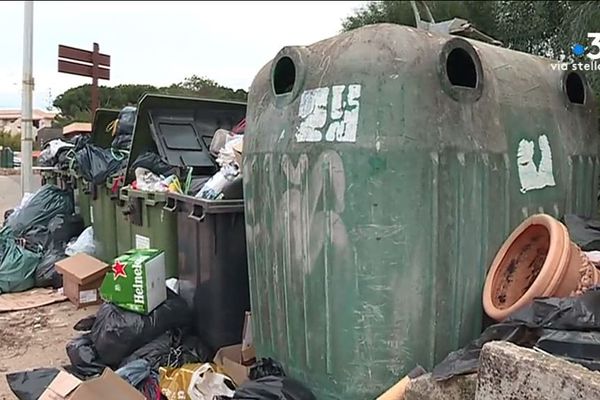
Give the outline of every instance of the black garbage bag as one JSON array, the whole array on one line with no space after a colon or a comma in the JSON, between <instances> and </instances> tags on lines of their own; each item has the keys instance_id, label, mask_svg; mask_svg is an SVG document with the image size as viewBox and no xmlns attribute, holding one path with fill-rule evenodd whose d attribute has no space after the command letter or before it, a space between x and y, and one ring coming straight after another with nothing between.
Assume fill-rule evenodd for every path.
<instances>
[{"instance_id":1,"label":"black garbage bag","mask_svg":"<svg viewBox=\"0 0 600 400\"><path fill-rule=\"evenodd\" d=\"M10 216L10 215L14 213L15 210L13 209L9 209L4 212L4 223L6 223L6 222Z\"/></svg>"},{"instance_id":2,"label":"black garbage bag","mask_svg":"<svg viewBox=\"0 0 600 400\"><path fill-rule=\"evenodd\" d=\"M185 327L191 323L190 313L185 301L168 289L168 299L148 315L143 315L121 309L115 305L108 303L103 304L97 312L95 321L91 331L91 337L98 354L103 362L112 367L118 367L124 359L133 352L169 330L176 328Z\"/></svg>"},{"instance_id":3,"label":"black garbage bag","mask_svg":"<svg viewBox=\"0 0 600 400\"><path fill-rule=\"evenodd\" d=\"M57 272L55 267L55 263L65 258L64 250L51 250L46 253L38 264L35 271L35 287L50 287L57 289L63 286L62 275Z\"/></svg>"},{"instance_id":4,"label":"black garbage bag","mask_svg":"<svg viewBox=\"0 0 600 400\"><path fill-rule=\"evenodd\" d=\"M285 377L286 375L282 365L278 362L270 358L262 358L255 363L250 370L249 375L249 380L256 380L268 376L272 376Z\"/></svg>"},{"instance_id":5,"label":"black garbage bag","mask_svg":"<svg viewBox=\"0 0 600 400\"><path fill-rule=\"evenodd\" d=\"M253 381L249 381L240 386L235 392L233 399L248 400L316 400L316 396L307 388L301 383L291 378L286 377L268 376ZM221 396L221 399L226 399L226 397Z\"/></svg>"},{"instance_id":6,"label":"black garbage bag","mask_svg":"<svg viewBox=\"0 0 600 400\"><path fill-rule=\"evenodd\" d=\"M600 221L595 220L574 215L565 215L563 221L568 229L571 240L585 251L589 251L600 250Z\"/></svg>"},{"instance_id":7,"label":"black garbage bag","mask_svg":"<svg viewBox=\"0 0 600 400\"><path fill-rule=\"evenodd\" d=\"M31 289L35 284L35 277L36 269L41 259L41 253L31 251L17 244L12 236L5 234L0 234L0 254L2 258L0 264L0 294L4 293L19 292Z\"/></svg>"},{"instance_id":8,"label":"black garbage bag","mask_svg":"<svg viewBox=\"0 0 600 400\"><path fill-rule=\"evenodd\" d=\"M58 188L52 185L44 185L34 193L25 206L11 214L1 232L5 232L9 229L17 237L21 237L29 230L37 226L47 226L50 221L55 217L59 215L72 215L74 212L74 206L73 201L69 193Z\"/></svg>"},{"instance_id":9,"label":"black garbage bag","mask_svg":"<svg viewBox=\"0 0 600 400\"><path fill-rule=\"evenodd\" d=\"M86 332L91 330L96 319L96 315L91 315L89 316L84 318L78 321L73 327L74 330L78 331L82 331Z\"/></svg>"},{"instance_id":10,"label":"black garbage bag","mask_svg":"<svg viewBox=\"0 0 600 400\"><path fill-rule=\"evenodd\" d=\"M100 360L94 346L89 334L85 334L77 338L71 340L66 346L66 351L72 366L68 369L70 373L82 379L95 376L101 374L107 366Z\"/></svg>"},{"instance_id":11,"label":"black garbage bag","mask_svg":"<svg viewBox=\"0 0 600 400\"><path fill-rule=\"evenodd\" d=\"M144 168L149 170L157 175L161 175L165 177L178 173L178 169L168 164L161 159L160 156L155 153L151 152L146 152L139 155L133 162L129 170L131 177L134 177L136 168Z\"/></svg>"},{"instance_id":12,"label":"black garbage bag","mask_svg":"<svg viewBox=\"0 0 600 400\"><path fill-rule=\"evenodd\" d=\"M59 370L55 368L40 368L32 370L7 374L6 377L7 382L11 390L19 400L37 400L58 374Z\"/></svg>"},{"instance_id":13,"label":"black garbage bag","mask_svg":"<svg viewBox=\"0 0 600 400\"><path fill-rule=\"evenodd\" d=\"M105 183L108 177L115 175L126 166L127 158L117 150L111 149L104 149L92 144L87 144L81 149L76 151L75 156L75 164L78 171L85 180L94 184L98 184Z\"/></svg>"},{"instance_id":14,"label":"black garbage bag","mask_svg":"<svg viewBox=\"0 0 600 400\"><path fill-rule=\"evenodd\" d=\"M185 334L179 329L175 329L164 333L145 345L135 351L121 362L122 367L138 359L143 359L149 362L153 369L157 371L160 366L177 368L187 363L202 363L210 361L213 358L211 353L199 338Z\"/></svg>"},{"instance_id":15,"label":"black garbage bag","mask_svg":"<svg viewBox=\"0 0 600 400\"><path fill-rule=\"evenodd\" d=\"M113 140L111 144L111 147L117 149L125 150L129 150L131 146L132 140L132 135L124 134L120 134L122 135L117 135Z\"/></svg>"},{"instance_id":16,"label":"black garbage bag","mask_svg":"<svg viewBox=\"0 0 600 400\"><path fill-rule=\"evenodd\" d=\"M492 341L501 340L510 342L523 347L543 346L546 339L541 339L548 329L563 331L560 339L564 342L576 342L580 335L577 331L600 332L600 290L596 289L589 291L580 297L558 298L539 298L529 305L511 316L502 322L488 327L479 337L464 348L451 353L439 364L433 370L432 377L437 380L446 380L458 375L470 374L476 372L479 366L479 355L484 344ZM562 350L556 349L558 357L564 352L564 345ZM549 352L554 354L552 347L545 346ZM577 362L576 357L571 357L571 361ZM574 352L569 354L578 355Z\"/></svg>"},{"instance_id":17,"label":"black garbage bag","mask_svg":"<svg viewBox=\"0 0 600 400\"><path fill-rule=\"evenodd\" d=\"M25 246L30 249L38 250L59 249L64 249L69 241L74 237L78 237L85 228L84 221L80 215L65 215L59 214L54 217L45 225L39 225L32 227L20 237L25 240Z\"/></svg>"}]
</instances>

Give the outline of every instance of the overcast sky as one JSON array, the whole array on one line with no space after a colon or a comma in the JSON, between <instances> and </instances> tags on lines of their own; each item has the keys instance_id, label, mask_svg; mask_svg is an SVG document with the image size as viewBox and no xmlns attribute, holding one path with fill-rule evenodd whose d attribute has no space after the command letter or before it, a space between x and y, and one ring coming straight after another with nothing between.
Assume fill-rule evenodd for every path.
<instances>
[{"instance_id":1,"label":"overcast sky","mask_svg":"<svg viewBox=\"0 0 600 400\"><path fill-rule=\"evenodd\" d=\"M44 108L48 105L50 96L55 97L69 88L90 82L88 78L57 73L57 51L58 43L91 50L93 41L99 43L101 52L111 55L111 80L100 84L145 83L160 86L180 81L192 74L209 77L228 87L248 89L257 71L285 45L305 45L339 34L342 19L361 6L364 1L274 2L60 2L34 2L34 108ZM23 2L1 1L0 6L0 108L20 108L21 96L23 17Z\"/></svg>"}]
</instances>

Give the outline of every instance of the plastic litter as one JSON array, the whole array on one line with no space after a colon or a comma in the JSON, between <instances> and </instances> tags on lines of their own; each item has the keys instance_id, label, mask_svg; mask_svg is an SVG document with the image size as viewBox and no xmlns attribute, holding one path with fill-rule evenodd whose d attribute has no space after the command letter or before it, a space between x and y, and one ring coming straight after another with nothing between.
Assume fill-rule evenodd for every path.
<instances>
[{"instance_id":1,"label":"plastic litter","mask_svg":"<svg viewBox=\"0 0 600 400\"><path fill-rule=\"evenodd\" d=\"M171 278L166 280L166 286L172 291L177 294L179 294L179 280L176 278Z\"/></svg>"},{"instance_id":2,"label":"plastic litter","mask_svg":"<svg viewBox=\"0 0 600 400\"><path fill-rule=\"evenodd\" d=\"M315 395L301 383L291 378L274 376L268 376L253 381L249 381L240 386L235 392L232 399L249 400L316 400ZM224 400L228 397L222 397L218 400Z\"/></svg>"},{"instance_id":3,"label":"plastic litter","mask_svg":"<svg viewBox=\"0 0 600 400\"><path fill-rule=\"evenodd\" d=\"M218 156L220 152L230 140L234 139L237 135L230 131L223 129L217 129L214 134L211 142L209 150L212 155L216 157Z\"/></svg>"},{"instance_id":4,"label":"plastic litter","mask_svg":"<svg viewBox=\"0 0 600 400\"><path fill-rule=\"evenodd\" d=\"M78 253L84 253L93 256L95 255L96 246L95 245L93 227L90 226L83 231L76 239L68 244L65 250L65 254L69 257Z\"/></svg>"},{"instance_id":5,"label":"plastic litter","mask_svg":"<svg viewBox=\"0 0 600 400\"><path fill-rule=\"evenodd\" d=\"M162 160L158 154L150 152L145 152L147 153L143 153L135 159L131 165L130 170L135 172L137 168L144 168L150 171L156 175L164 176L177 175L177 168L171 166Z\"/></svg>"},{"instance_id":6,"label":"plastic litter","mask_svg":"<svg viewBox=\"0 0 600 400\"><path fill-rule=\"evenodd\" d=\"M168 289L168 299L148 315L142 315L121 309L114 305L109 303L102 304L96 315L96 320L91 331L91 338L98 354L103 362L112 367L116 367L133 352L151 341L170 329L184 327L190 323L190 314L186 302Z\"/></svg>"},{"instance_id":7,"label":"plastic litter","mask_svg":"<svg viewBox=\"0 0 600 400\"><path fill-rule=\"evenodd\" d=\"M234 393L235 385L229 377L220 373L216 372L212 365L208 363L205 363L195 370L191 376L189 385L187 391L188 396L192 400L212 400L216 396L232 396Z\"/></svg>"},{"instance_id":8,"label":"plastic litter","mask_svg":"<svg viewBox=\"0 0 600 400\"><path fill-rule=\"evenodd\" d=\"M58 374L60 370L53 368L40 368L32 370L20 372L10 373L6 375L7 382L11 390L19 400L37 400Z\"/></svg>"},{"instance_id":9,"label":"plastic litter","mask_svg":"<svg viewBox=\"0 0 600 400\"><path fill-rule=\"evenodd\" d=\"M223 167L207 181L195 197L209 200L226 199L239 199L243 197L242 186L242 177L239 172L239 170L236 166L228 164Z\"/></svg>"},{"instance_id":10,"label":"plastic litter","mask_svg":"<svg viewBox=\"0 0 600 400\"><path fill-rule=\"evenodd\" d=\"M219 150L218 156L216 160L218 164L222 167L225 165L235 163L235 156L233 148L236 144L243 141L243 136L237 135L227 140L224 146Z\"/></svg>"},{"instance_id":11,"label":"plastic litter","mask_svg":"<svg viewBox=\"0 0 600 400\"><path fill-rule=\"evenodd\" d=\"M582 335L582 332L600 332L600 290L595 288L578 297L560 298L540 298L502 322L488 327L479 337L464 348L451 353L438 365L434 369L432 373L433 378L440 381L446 380L458 375L462 375L476 372L479 366L479 354L484 344L491 341L500 340L511 342L523 347L536 347L545 348L548 352L558 356L568 354L570 361L577 362L585 365L588 360L576 359L577 354L594 354L597 350L596 335ZM560 336L556 333L548 337L548 330L561 331ZM589 348L576 350L574 346L584 346ZM556 344L560 338L561 346Z\"/></svg>"},{"instance_id":12,"label":"plastic litter","mask_svg":"<svg viewBox=\"0 0 600 400\"><path fill-rule=\"evenodd\" d=\"M256 380L264 377L271 376L285 377L286 375L282 365L278 362L270 358L262 358L256 362L250 370L249 375L249 380Z\"/></svg>"},{"instance_id":13,"label":"plastic litter","mask_svg":"<svg viewBox=\"0 0 600 400\"><path fill-rule=\"evenodd\" d=\"M70 372L80 378L86 378L100 375L107 366L99 358L89 334L85 334L72 340L66 345L66 351L72 366L68 368Z\"/></svg>"},{"instance_id":14,"label":"plastic litter","mask_svg":"<svg viewBox=\"0 0 600 400\"><path fill-rule=\"evenodd\" d=\"M59 139L55 139L47 143L45 147L40 153L38 160L38 164L44 166L53 166L56 162L56 156L60 149L65 148L70 149L75 146L71 143L66 142Z\"/></svg>"}]
</instances>

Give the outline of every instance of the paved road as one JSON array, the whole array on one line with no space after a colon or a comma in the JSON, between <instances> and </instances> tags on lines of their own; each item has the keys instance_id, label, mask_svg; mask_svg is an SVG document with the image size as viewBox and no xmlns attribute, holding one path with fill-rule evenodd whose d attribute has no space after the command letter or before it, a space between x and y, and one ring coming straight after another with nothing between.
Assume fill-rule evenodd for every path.
<instances>
[{"instance_id":1,"label":"paved road","mask_svg":"<svg viewBox=\"0 0 600 400\"><path fill-rule=\"evenodd\" d=\"M19 204L21 199L21 194L20 175L13 175L11 176L0 176L0 220L3 220L4 211L8 209L13 208ZM39 175L34 175L34 188L39 188L41 183Z\"/></svg>"}]
</instances>

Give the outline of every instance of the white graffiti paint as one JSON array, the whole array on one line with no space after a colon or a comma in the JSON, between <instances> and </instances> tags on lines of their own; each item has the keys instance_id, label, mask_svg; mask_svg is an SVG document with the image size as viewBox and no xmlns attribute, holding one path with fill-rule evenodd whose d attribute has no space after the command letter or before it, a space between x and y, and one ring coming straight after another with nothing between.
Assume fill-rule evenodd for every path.
<instances>
[{"instance_id":1,"label":"white graffiti paint","mask_svg":"<svg viewBox=\"0 0 600 400\"><path fill-rule=\"evenodd\" d=\"M547 187L554 187L556 184L553 172L552 157L552 153L549 141L547 136L543 134L538 137L538 144L541 155L541 160L536 167L534 160L535 142L523 138L519 143L517 156L518 172L521 185L521 193L525 193L532 190L538 190Z\"/></svg>"},{"instance_id":2,"label":"white graffiti paint","mask_svg":"<svg viewBox=\"0 0 600 400\"><path fill-rule=\"evenodd\" d=\"M361 84L351 84L349 85L335 85L331 87L323 87L304 91L301 96L299 110L300 123L295 137L297 142L319 142L323 140L330 142L356 142L360 107Z\"/></svg>"}]
</instances>

